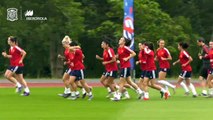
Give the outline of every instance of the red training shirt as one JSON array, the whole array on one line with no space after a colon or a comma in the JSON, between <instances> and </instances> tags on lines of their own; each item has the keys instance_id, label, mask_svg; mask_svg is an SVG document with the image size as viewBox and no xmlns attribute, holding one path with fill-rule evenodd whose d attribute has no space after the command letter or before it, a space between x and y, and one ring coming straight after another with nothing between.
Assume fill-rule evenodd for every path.
<instances>
[{"instance_id":1,"label":"red training shirt","mask_svg":"<svg viewBox=\"0 0 213 120\"><path fill-rule=\"evenodd\" d=\"M127 68L131 67L130 60L125 61L122 59L129 57L131 53L131 49L126 46L122 47L119 47L117 52L118 54L118 58L120 62L120 67L123 68Z\"/></svg>"},{"instance_id":2,"label":"red training shirt","mask_svg":"<svg viewBox=\"0 0 213 120\"><path fill-rule=\"evenodd\" d=\"M25 65L23 63L19 64L20 59L21 61L22 56L21 52L23 51L20 47L16 46L12 47L10 47L9 51L9 55L13 56L10 58L10 66L20 66L21 67Z\"/></svg>"},{"instance_id":3,"label":"red training shirt","mask_svg":"<svg viewBox=\"0 0 213 120\"><path fill-rule=\"evenodd\" d=\"M115 57L115 54L113 49L111 48L107 49L109 50L104 50L103 55L103 60L104 62L112 60L113 57ZM118 70L116 61L105 65L105 68L107 72L113 71L117 71Z\"/></svg>"},{"instance_id":4,"label":"red training shirt","mask_svg":"<svg viewBox=\"0 0 213 120\"><path fill-rule=\"evenodd\" d=\"M162 60L161 57L166 58L168 58L170 55L170 53L167 48L161 48L163 49L158 49L156 53L158 61L159 61L159 67L163 69L166 68L170 68L170 64L168 60Z\"/></svg>"},{"instance_id":5,"label":"red training shirt","mask_svg":"<svg viewBox=\"0 0 213 120\"><path fill-rule=\"evenodd\" d=\"M154 59L154 51L147 48L144 49L146 50L144 50L147 57L146 63L146 67L147 71L151 71L156 70L156 67Z\"/></svg>"},{"instance_id":6,"label":"red training shirt","mask_svg":"<svg viewBox=\"0 0 213 120\"><path fill-rule=\"evenodd\" d=\"M192 69L190 65L190 64L185 65L187 66L182 66L184 64L189 61L189 59L190 55L185 51L181 51L179 57L179 58L182 70L185 71L192 71Z\"/></svg>"}]
</instances>

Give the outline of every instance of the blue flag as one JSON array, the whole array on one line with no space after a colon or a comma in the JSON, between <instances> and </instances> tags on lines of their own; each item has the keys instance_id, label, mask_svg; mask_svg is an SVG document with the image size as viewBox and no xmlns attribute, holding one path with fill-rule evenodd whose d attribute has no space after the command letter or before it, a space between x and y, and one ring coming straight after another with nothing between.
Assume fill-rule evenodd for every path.
<instances>
[{"instance_id":1,"label":"blue flag","mask_svg":"<svg viewBox=\"0 0 213 120\"><path fill-rule=\"evenodd\" d=\"M134 50L134 21L133 6L134 0L124 0L124 15L123 30L123 36L126 38L130 39L131 41L130 49ZM130 60L131 64L131 68L133 71L135 66L134 63L134 58L132 58Z\"/></svg>"}]
</instances>

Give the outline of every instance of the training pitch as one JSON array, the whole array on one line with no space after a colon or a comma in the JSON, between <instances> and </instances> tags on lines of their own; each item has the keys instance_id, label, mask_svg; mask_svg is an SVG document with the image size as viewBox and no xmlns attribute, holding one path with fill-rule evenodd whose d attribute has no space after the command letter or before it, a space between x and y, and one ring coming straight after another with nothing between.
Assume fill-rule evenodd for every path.
<instances>
[{"instance_id":1,"label":"training pitch","mask_svg":"<svg viewBox=\"0 0 213 120\"><path fill-rule=\"evenodd\" d=\"M212 98L206 98L202 97L192 98L192 96L184 96L184 91L180 88L177 89L177 93L171 97L167 100L161 99L158 91L150 89L150 100L148 101L137 100L137 95L133 90L129 90L131 96L131 100L125 100L117 102L111 101L106 98L107 92L103 87L93 87L94 100L88 102L87 98L84 99L80 98L74 101L63 98L56 94L63 92L63 88L57 87L49 87L47 88L31 88L31 95L27 97L20 96L20 95L14 92L15 88L0 88L0 120L200 120L211 119L213 100ZM201 89L197 89L199 93Z\"/></svg>"}]
</instances>

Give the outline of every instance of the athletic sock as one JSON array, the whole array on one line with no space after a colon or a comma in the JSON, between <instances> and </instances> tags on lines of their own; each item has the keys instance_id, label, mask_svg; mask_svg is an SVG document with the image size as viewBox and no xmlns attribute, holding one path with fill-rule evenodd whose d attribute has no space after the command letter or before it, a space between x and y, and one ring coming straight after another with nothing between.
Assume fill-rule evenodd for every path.
<instances>
[{"instance_id":1,"label":"athletic sock","mask_svg":"<svg viewBox=\"0 0 213 120\"><path fill-rule=\"evenodd\" d=\"M130 98L130 96L128 92L129 91L126 91L123 93L126 98Z\"/></svg>"},{"instance_id":2,"label":"athletic sock","mask_svg":"<svg viewBox=\"0 0 213 120\"><path fill-rule=\"evenodd\" d=\"M116 86L115 84L115 88L118 89L121 87L117 85Z\"/></svg>"},{"instance_id":3,"label":"athletic sock","mask_svg":"<svg viewBox=\"0 0 213 120\"><path fill-rule=\"evenodd\" d=\"M16 82L16 86L19 87L23 86L18 82Z\"/></svg>"},{"instance_id":4,"label":"athletic sock","mask_svg":"<svg viewBox=\"0 0 213 120\"><path fill-rule=\"evenodd\" d=\"M65 86L64 90L64 94L67 94L67 88Z\"/></svg>"},{"instance_id":5,"label":"athletic sock","mask_svg":"<svg viewBox=\"0 0 213 120\"><path fill-rule=\"evenodd\" d=\"M181 82L180 84L183 88L185 91L185 92L189 92L189 90L184 82Z\"/></svg>"},{"instance_id":6,"label":"athletic sock","mask_svg":"<svg viewBox=\"0 0 213 120\"><path fill-rule=\"evenodd\" d=\"M166 86L170 87L174 89L176 87L167 81L163 80L159 80L158 83L163 85Z\"/></svg>"},{"instance_id":7,"label":"athletic sock","mask_svg":"<svg viewBox=\"0 0 213 120\"><path fill-rule=\"evenodd\" d=\"M91 96L92 95L92 91L91 90L88 94L88 96Z\"/></svg>"},{"instance_id":8,"label":"athletic sock","mask_svg":"<svg viewBox=\"0 0 213 120\"><path fill-rule=\"evenodd\" d=\"M82 89L82 94L85 94L86 92L86 91L83 87Z\"/></svg>"},{"instance_id":9,"label":"athletic sock","mask_svg":"<svg viewBox=\"0 0 213 120\"><path fill-rule=\"evenodd\" d=\"M71 93L70 88L65 88L66 90L66 94L67 94Z\"/></svg>"},{"instance_id":10,"label":"athletic sock","mask_svg":"<svg viewBox=\"0 0 213 120\"><path fill-rule=\"evenodd\" d=\"M25 90L24 91L28 93L30 92L29 88L27 87L23 89Z\"/></svg>"},{"instance_id":11,"label":"athletic sock","mask_svg":"<svg viewBox=\"0 0 213 120\"><path fill-rule=\"evenodd\" d=\"M111 91L110 87L107 87L108 92L110 93Z\"/></svg>"},{"instance_id":12,"label":"athletic sock","mask_svg":"<svg viewBox=\"0 0 213 120\"><path fill-rule=\"evenodd\" d=\"M139 94L142 94L143 93L141 89L139 88L135 91Z\"/></svg>"},{"instance_id":13,"label":"athletic sock","mask_svg":"<svg viewBox=\"0 0 213 120\"><path fill-rule=\"evenodd\" d=\"M167 86L164 86L164 88L167 92L169 90Z\"/></svg>"},{"instance_id":14,"label":"athletic sock","mask_svg":"<svg viewBox=\"0 0 213 120\"><path fill-rule=\"evenodd\" d=\"M193 84L191 82L189 86L189 87L191 90L193 94L193 95L197 95L196 89L195 88Z\"/></svg>"},{"instance_id":15,"label":"athletic sock","mask_svg":"<svg viewBox=\"0 0 213 120\"><path fill-rule=\"evenodd\" d=\"M162 87L160 91L164 93L168 92L163 88Z\"/></svg>"}]
</instances>

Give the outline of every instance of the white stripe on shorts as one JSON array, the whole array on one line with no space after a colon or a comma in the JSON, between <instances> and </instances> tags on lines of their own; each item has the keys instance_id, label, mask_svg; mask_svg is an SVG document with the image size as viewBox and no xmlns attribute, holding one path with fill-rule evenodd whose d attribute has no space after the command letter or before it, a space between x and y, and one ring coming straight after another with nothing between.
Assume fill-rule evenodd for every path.
<instances>
[{"instance_id":1,"label":"white stripe on shorts","mask_svg":"<svg viewBox=\"0 0 213 120\"><path fill-rule=\"evenodd\" d=\"M185 78L187 71L184 71L183 76L183 78Z\"/></svg>"},{"instance_id":2,"label":"white stripe on shorts","mask_svg":"<svg viewBox=\"0 0 213 120\"><path fill-rule=\"evenodd\" d=\"M19 67L17 65L12 72L16 72L17 71Z\"/></svg>"},{"instance_id":3,"label":"white stripe on shorts","mask_svg":"<svg viewBox=\"0 0 213 120\"><path fill-rule=\"evenodd\" d=\"M152 71L153 79L157 78L156 77L155 72L154 70Z\"/></svg>"},{"instance_id":4,"label":"white stripe on shorts","mask_svg":"<svg viewBox=\"0 0 213 120\"><path fill-rule=\"evenodd\" d=\"M110 77L112 77L113 73L113 71L110 72Z\"/></svg>"},{"instance_id":5,"label":"white stripe on shorts","mask_svg":"<svg viewBox=\"0 0 213 120\"><path fill-rule=\"evenodd\" d=\"M71 69L68 69L67 73L70 74L71 73Z\"/></svg>"},{"instance_id":6,"label":"white stripe on shorts","mask_svg":"<svg viewBox=\"0 0 213 120\"><path fill-rule=\"evenodd\" d=\"M82 79L84 79L84 74L83 70L80 70Z\"/></svg>"},{"instance_id":7,"label":"white stripe on shorts","mask_svg":"<svg viewBox=\"0 0 213 120\"><path fill-rule=\"evenodd\" d=\"M124 76L126 79L127 75L127 68L124 68Z\"/></svg>"}]
</instances>

